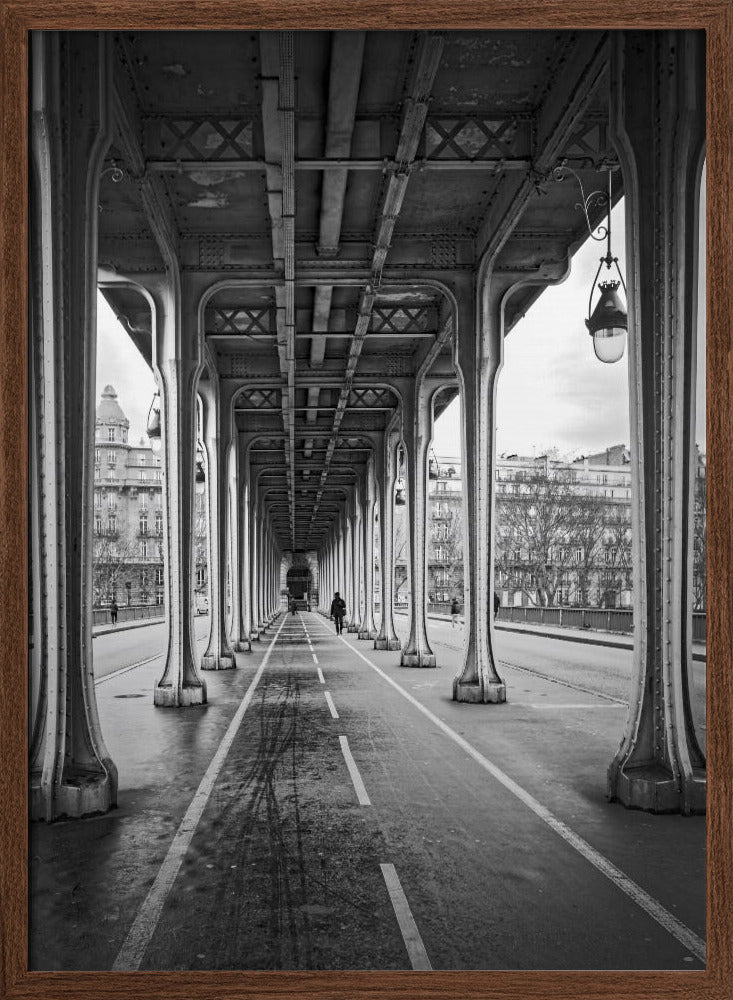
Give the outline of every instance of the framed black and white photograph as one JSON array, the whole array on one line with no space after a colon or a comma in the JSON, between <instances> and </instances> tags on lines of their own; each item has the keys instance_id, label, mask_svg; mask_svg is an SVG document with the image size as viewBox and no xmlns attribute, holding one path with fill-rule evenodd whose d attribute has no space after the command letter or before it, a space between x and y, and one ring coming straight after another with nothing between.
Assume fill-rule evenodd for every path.
<instances>
[{"instance_id":1,"label":"framed black and white photograph","mask_svg":"<svg viewBox=\"0 0 733 1000\"><path fill-rule=\"evenodd\" d=\"M0 0L0 456L0 555L2 996L15 997L639 997L723 998L733 989L731 966L731 442L732 2L596 8L584 0L550 3L289 3Z\"/></svg>"}]
</instances>

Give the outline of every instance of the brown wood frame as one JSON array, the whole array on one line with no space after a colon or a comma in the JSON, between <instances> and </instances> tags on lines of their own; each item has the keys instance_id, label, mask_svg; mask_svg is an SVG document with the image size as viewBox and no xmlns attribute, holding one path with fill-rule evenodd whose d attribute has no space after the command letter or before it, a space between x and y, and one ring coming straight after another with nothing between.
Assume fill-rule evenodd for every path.
<instances>
[{"instance_id":1,"label":"brown wood frame","mask_svg":"<svg viewBox=\"0 0 733 1000\"><path fill-rule=\"evenodd\" d=\"M731 667L733 580L731 553L733 506L726 488L733 480L733 253L733 0L617 0L603 9L592 0L423 0L418 6L403 0L0 0L0 711L0 997L163 997L178 998L291 997L518 998L721 998L733 998L733 674ZM510 28L692 28L707 30L707 270L708 586L708 765L707 970L703 972L264 972L114 973L28 972L27 731L27 653L28 339L27 335L28 31L36 29L321 29Z\"/></svg>"}]
</instances>

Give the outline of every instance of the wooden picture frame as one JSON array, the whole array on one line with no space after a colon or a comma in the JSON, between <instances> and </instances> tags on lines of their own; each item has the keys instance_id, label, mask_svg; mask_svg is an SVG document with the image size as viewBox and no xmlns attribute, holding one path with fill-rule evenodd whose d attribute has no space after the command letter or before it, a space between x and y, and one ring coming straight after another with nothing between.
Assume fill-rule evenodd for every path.
<instances>
[{"instance_id":1,"label":"wooden picture frame","mask_svg":"<svg viewBox=\"0 0 733 1000\"><path fill-rule=\"evenodd\" d=\"M0 889L2 952L0 995L10 997L202 997L421 997L468 997L691 998L710 1000L733 996L733 620L732 525L730 487L733 477L733 338L733 261L731 237L733 210L733 0L619 0L603 9L589 0L425 0L418 6L399 0L79 0L0 0L0 569ZM708 767L707 968L705 972L301 972L112 973L28 972L27 687L28 336L27 331L28 263L28 33L33 30L96 29L413 29L417 27L457 29L555 28L705 29L707 36L707 126L708 272L707 409L708 431L709 574Z\"/></svg>"}]
</instances>

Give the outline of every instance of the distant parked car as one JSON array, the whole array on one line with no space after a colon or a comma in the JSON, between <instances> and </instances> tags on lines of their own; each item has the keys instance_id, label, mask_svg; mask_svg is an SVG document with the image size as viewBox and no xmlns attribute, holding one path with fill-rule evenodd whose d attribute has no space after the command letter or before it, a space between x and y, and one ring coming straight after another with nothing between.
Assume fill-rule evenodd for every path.
<instances>
[{"instance_id":1,"label":"distant parked car","mask_svg":"<svg viewBox=\"0 0 733 1000\"><path fill-rule=\"evenodd\" d=\"M195 598L195 611L196 615L205 615L209 613L209 605L208 596L203 593L196 593Z\"/></svg>"}]
</instances>

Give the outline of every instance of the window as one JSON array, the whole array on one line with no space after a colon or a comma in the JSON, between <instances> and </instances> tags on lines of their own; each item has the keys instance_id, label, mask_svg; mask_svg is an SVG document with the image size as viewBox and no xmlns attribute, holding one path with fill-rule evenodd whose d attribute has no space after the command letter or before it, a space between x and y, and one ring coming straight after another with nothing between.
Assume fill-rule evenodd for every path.
<instances>
[{"instance_id":1,"label":"window","mask_svg":"<svg viewBox=\"0 0 733 1000\"><path fill-rule=\"evenodd\" d=\"M95 490L94 497L94 505L95 509L101 508L101 504L102 498L100 492Z\"/></svg>"},{"instance_id":2,"label":"window","mask_svg":"<svg viewBox=\"0 0 733 1000\"><path fill-rule=\"evenodd\" d=\"M583 557L583 548L581 547L577 547L575 552L576 558L578 562L582 561Z\"/></svg>"},{"instance_id":3,"label":"window","mask_svg":"<svg viewBox=\"0 0 733 1000\"><path fill-rule=\"evenodd\" d=\"M117 529L117 522L115 514L109 514L107 521L107 528L109 533L112 534L116 533Z\"/></svg>"},{"instance_id":4,"label":"window","mask_svg":"<svg viewBox=\"0 0 733 1000\"><path fill-rule=\"evenodd\" d=\"M142 559L147 559L148 554L147 541L146 539L142 539L140 543L140 554Z\"/></svg>"},{"instance_id":5,"label":"window","mask_svg":"<svg viewBox=\"0 0 733 1000\"><path fill-rule=\"evenodd\" d=\"M155 512L155 531L156 535L162 535L163 525L163 518L161 509Z\"/></svg>"},{"instance_id":6,"label":"window","mask_svg":"<svg viewBox=\"0 0 733 1000\"><path fill-rule=\"evenodd\" d=\"M156 586L163 587L164 579L164 573L163 568L156 568L155 573L155 580Z\"/></svg>"},{"instance_id":7,"label":"window","mask_svg":"<svg viewBox=\"0 0 733 1000\"><path fill-rule=\"evenodd\" d=\"M100 515L95 518L95 533L101 535L102 533L102 519Z\"/></svg>"},{"instance_id":8,"label":"window","mask_svg":"<svg viewBox=\"0 0 733 1000\"><path fill-rule=\"evenodd\" d=\"M97 448L95 450L95 463L100 465L101 461L101 457L102 453L101 449Z\"/></svg>"},{"instance_id":9,"label":"window","mask_svg":"<svg viewBox=\"0 0 733 1000\"><path fill-rule=\"evenodd\" d=\"M147 510L148 504L148 498L146 493L141 492L139 498L140 510L143 511Z\"/></svg>"},{"instance_id":10,"label":"window","mask_svg":"<svg viewBox=\"0 0 733 1000\"><path fill-rule=\"evenodd\" d=\"M139 472L139 480L141 481L145 481L146 479L146 475L145 471L141 470Z\"/></svg>"},{"instance_id":11,"label":"window","mask_svg":"<svg viewBox=\"0 0 733 1000\"><path fill-rule=\"evenodd\" d=\"M110 427L108 430L108 441L113 443L116 439L116 428Z\"/></svg>"},{"instance_id":12,"label":"window","mask_svg":"<svg viewBox=\"0 0 733 1000\"><path fill-rule=\"evenodd\" d=\"M106 495L107 501L107 509L113 511L117 510L117 498L115 492L111 492Z\"/></svg>"},{"instance_id":13,"label":"window","mask_svg":"<svg viewBox=\"0 0 733 1000\"><path fill-rule=\"evenodd\" d=\"M142 512L139 519L139 529L141 535L147 535L148 531L148 519L146 513Z\"/></svg>"}]
</instances>

